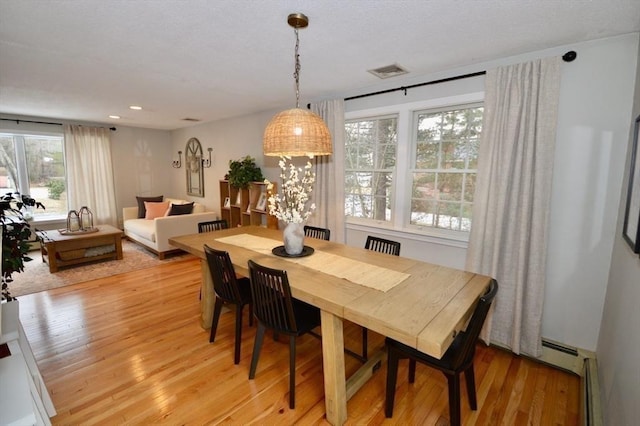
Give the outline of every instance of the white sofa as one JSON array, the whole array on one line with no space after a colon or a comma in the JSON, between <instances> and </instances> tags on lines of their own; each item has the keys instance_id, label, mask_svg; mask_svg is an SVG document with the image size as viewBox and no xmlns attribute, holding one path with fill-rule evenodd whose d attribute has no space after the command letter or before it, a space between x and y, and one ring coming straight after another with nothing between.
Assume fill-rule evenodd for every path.
<instances>
[{"instance_id":1,"label":"white sofa","mask_svg":"<svg viewBox=\"0 0 640 426\"><path fill-rule=\"evenodd\" d=\"M124 233L127 238L145 247L151 251L157 254L160 259L164 259L165 254L178 250L169 244L168 239L176 236L192 234L198 233L198 223L217 219L217 213L210 211L205 211L204 205L198 203L194 203L193 212L190 214L171 216L167 216L151 219L138 218L138 207L127 207L123 208L123 219ZM165 198L164 201L168 201L173 204L183 204L187 201L177 199Z\"/></svg>"}]
</instances>

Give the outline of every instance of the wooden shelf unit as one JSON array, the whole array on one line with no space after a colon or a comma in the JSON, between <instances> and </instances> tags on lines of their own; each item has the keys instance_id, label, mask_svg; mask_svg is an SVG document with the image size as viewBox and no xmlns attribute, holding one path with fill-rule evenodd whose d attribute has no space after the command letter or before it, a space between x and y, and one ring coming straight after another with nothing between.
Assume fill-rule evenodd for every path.
<instances>
[{"instance_id":1,"label":"wooden shelf unit","mask_svg":"<svg viewBox=\"0 0 640 426\"><path fill-rule=\"evenodd\" d=\"M221 218L227 220L229 227L233 227L253 225L261 226L273 229L278 229L278 223L277 218L269 214L267 209L257 209L257 205L263 192L268 198L267 184L263 182L252 182L248 188L236 188L230 185L227 180L220 180L220 204ZM277 192L277 185L274 184L273 190ZM229 201L228 205L225 205L227 197Z\"/></svg>"}]
</instances>

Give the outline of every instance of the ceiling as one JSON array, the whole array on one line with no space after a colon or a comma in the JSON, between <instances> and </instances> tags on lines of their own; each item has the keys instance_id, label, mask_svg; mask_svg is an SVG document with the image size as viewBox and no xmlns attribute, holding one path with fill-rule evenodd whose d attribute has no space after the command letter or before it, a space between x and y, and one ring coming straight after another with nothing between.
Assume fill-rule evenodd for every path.
<instances>
[{"instance_id":1,"label":"ceiling","mask_svg":"<svg viewBox=\"0 0 640 426\"><path fill-rule=\"evenodd\" d=\"M640 1L634 0L237 0L0 0L0 113L161 129L174 129L194 125L185 117L205 122L267 110L289 108L295 105L293 71L295 34L285 21L289 13L301 12L309 16L310 27L300 30L300 103L368 92L369 88L386 84L396 88L401 78L415 77L509 56L599 38L640 31ZM381 80L366 71L396 63L411 71L408 75ZM142 111L129 110L130 104L143 106ZM113 114L121 116L119 121L107 117Z\"/></svg>"}]
</instances>

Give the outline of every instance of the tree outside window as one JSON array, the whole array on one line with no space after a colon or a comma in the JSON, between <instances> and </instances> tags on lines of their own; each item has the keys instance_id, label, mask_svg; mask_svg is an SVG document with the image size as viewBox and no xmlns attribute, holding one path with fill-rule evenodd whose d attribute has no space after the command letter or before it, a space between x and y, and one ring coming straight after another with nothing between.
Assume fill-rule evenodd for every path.
<instances>
[{"instance_id":1,"label":"tree outside window","mask_svg":"<svg viewBox=\"0 0 640 426\"><path fill-rule=\"evenodd\" d=\"M479 139L482 128L483 106L455 107L437 111L417 111L414 116L415 130L415 160L412 172L412 187L410 224L457 231L469 232L471 227L471 211L476 180Z\"/></svg>"},{"instance_id":2,"label":"tree outside window","mask_svg":"<svg viewBox=\"0 0 640 426\"><path fill-rule=\"evenodd\" d=\"M391 221L391 202L393 182L393 178L395 171L397 147L397 116L385 117L368 118L363 120L350 120L345 123L346 136L345 147L345 215L350 217L370 219L378 221Z\"/></svg>"},{"instance_id":3,"label":"tree outside window","mask_svg":"<svg viewBox=\"0 0 640 426\"><path fill-rule=\"evenodd\" d=\"M37 135L6 133L0 133L0 193L17 192L33 197L44 205L46 209L38 209L28 213L37 218L44 218L56 216L66 216L68 211L66 192L66 172L64 160L63 137L59 135Z\"/></svg>"}]
</instances>

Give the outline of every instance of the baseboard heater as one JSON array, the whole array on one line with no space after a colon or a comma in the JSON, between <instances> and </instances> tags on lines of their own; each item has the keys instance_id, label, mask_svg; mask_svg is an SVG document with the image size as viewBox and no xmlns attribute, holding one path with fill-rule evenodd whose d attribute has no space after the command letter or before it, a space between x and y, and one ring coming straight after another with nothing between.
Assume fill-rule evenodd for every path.
<instances>
[{"instance_id":1,"label":"baseboard heater","mask_svg":"<svg viewBox=\"0 0 640 426\"><path fill-rule=\"evenodd\" d=\"M585 358L581 382L581 420L580 424L586 426L603 426L600 398L599 386L597 368L597 363L595 358Z\"/></svg>"},{"instance_id":2,"label":"baseboard heater","mask_svg":"<svg viewBox=\"0 0 640 426\"><path fill-rule=\"evenodd\" d=\"M575 348L560 344L546 339L542 339L542 346L571 355L575 356L579 356L579 351Z\"/></svg>"},{"instance_id":3,"label":"baseboard heater","mask_svg":"<svg viewBox=\"0 0 640 426\"><path fill-rule=\"evenodd\" d=\"M581 377L580 388L580 425L585 426L603 426L596 357L595 353L567 346L563 344L542 338L543 354L538 360L575 374Z\"/></svg>"}]
</instances>

